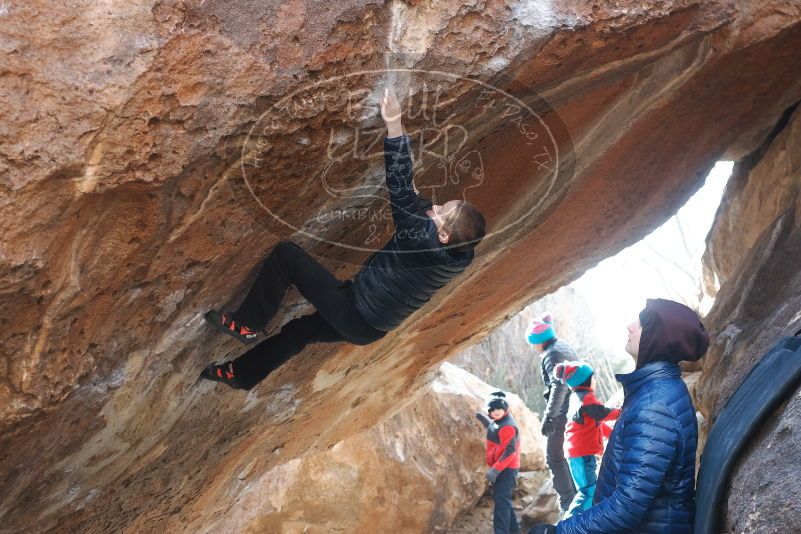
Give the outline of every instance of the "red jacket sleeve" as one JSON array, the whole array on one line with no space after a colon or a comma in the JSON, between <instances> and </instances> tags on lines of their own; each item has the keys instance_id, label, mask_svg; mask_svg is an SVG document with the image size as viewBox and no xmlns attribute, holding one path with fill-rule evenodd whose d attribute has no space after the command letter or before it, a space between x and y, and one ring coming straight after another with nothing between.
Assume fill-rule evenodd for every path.
<instances>
[{"instance_id":1,"label":"red jacket sleeve","mask_svg":"<svg viewBox=\"0 0 801 534\"><path fill-rule=\"evenodd\" d=\"M609 408L604 405L591 393L585 397L585 404L581 407L580 412L582 415L586 415L593 419L598 423L606 421L616 420L621 410Z\"/></svg>"},{"instance_id":2,"label":"red jacket sleeve","mask_svg":"<svg viewBox=\"0 0 801 534\"><path fill-rule=\"evenodd\" d=\"M613 430L611 425L604 423L603 422L600 426L601 431L603 438L608 440L611 435L612 431Z\"/></svg>"},{"instance_id":3,"label":"red jacket sleeve","mask_svg":"<svg viewBox=\"0 0 801 534\"><path fill-rule=\"evenodd\" d=\"M517 452L517 446L518 440L516 428L510 426L502 427L499 432L500 444L498 448L503 451L499 458L492 467L497 470L501 471L511 464L514 459Z\"/></svg>"},{"instance_id":4,"label":"red jacket sleeve","mask_svg":"<svg viewBox=\"0 0 801 534\"><path fill-rule=\"evenodd\" d=\"M607 424L607 422L613 421L618 419L620 414L620 410L621 409L617 408L610 411L606 417L600 421L600 424L602 435L605 439L609 439L611 435L613 428L613 424Z\"/></svg>"}]
</instances>

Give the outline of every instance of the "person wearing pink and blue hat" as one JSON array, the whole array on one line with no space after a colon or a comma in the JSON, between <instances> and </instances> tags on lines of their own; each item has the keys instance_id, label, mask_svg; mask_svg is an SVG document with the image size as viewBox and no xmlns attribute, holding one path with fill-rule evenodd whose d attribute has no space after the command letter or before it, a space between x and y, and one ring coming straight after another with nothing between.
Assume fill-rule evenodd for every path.
<instances>
[{"instance_id":1,"label":"person wearing pink and blue hat","mask_svg":"<svg viewBox=\"0 0 801 534\"><path fill-rule=\"evenodd\" d=\"M593 384L594 371L589 364L582 362L557 363L554 373L555 377L569 386L573 393L570 397L567 425L565 435L565 451L572 477L577 489L576 495L565 518L572 516L591 507L596 489L596 456L602 455L604 450L603 441L604 436L608 437L611 430L605 423L618 418L620 410L606 407L595 395Z\"/></svg>"},{"instance_id":2,"label":"person wearing pink and blue hat","mask_svg":"<svg viewBox=\"0 0 801 534\"><path fill-rule=\"evenodd\" d=\"M567 385L554 377L553 372L558 364L578 359L575 350L563 340L557 338L552 315L547 313L531 321L526 338L528 343L541 354L541 374L545 389L546 407L543 414L542 433L547 438L546 453L546 462L551 473L553 486L558 495L562 517L566 515L576 493L568 463L563 451L570 391Z\"/></svg>"}]
</instances>

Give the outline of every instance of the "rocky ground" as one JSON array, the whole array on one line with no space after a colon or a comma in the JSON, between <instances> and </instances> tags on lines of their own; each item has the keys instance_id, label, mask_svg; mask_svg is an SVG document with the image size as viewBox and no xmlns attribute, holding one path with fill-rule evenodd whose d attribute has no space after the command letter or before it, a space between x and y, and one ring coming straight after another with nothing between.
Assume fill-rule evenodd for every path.
<instances>
[{"instance_id":1,"label":"rocky ground","mask_svg":"<svg viewBox=\"0 0 801 534\"><path fill-rule=\"evenodd\" d=\"M549 479L549 474L547 470L521 471L517 487L514 493L514 507L524 533L534 525L542 522L555 524L558 517L558 507L557 498ZM474 507L457 517L452 527L448 530L448 534L493 534L492 520L493 504L490 490L488 490Z\"/></svg>"}]
</instances>

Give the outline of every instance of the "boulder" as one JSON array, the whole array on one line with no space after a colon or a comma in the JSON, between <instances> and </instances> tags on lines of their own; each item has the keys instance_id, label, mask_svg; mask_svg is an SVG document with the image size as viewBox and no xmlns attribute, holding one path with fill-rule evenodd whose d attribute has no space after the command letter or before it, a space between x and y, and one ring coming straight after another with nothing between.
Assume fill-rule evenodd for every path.
<instances>
[{"instance_id":1,"label":"boulder","mask_svg":"<svg viewBox=\"0 0 801 534\"><path fill-rule=\"evenodd\" d=\"M187 526L193 530L210 532L243 531L324 534L330 532L445 532L458 514L473 507L485 492L484 431L473 413L482 409L488 394L496 389L455 366L445 362L434 375L433 381L414 396L393 416L376 426L349 437L325 451L309 453L260 474L255 465L248 465L235 476L243 491L229 509L217 509L202 521ZM527 438L539 422L516 395L509 394L511 408L521 428L525 469L544 469L541 441Z\"/></svg>"},{"instance_id":2,"label":"boulder","mask_svg":"<svg viewBox=\"0 0 801 534\"><path fill-rule=\"evenodd\" d=\"M750 369L780 337L792 334L801 328L801 213L798 194L801 185L801 113L793 107L777 125L769 139L751 156L738 163L734 180L729 184L709 238L708 265L722 282L715 304L705 322L713 333L713 341L703 363L702 373L693 387L693 394L709 428ZM801 431L801 388L766 420L760 432L747 447L734 470L726 503L726 533L772 533L801 531L801 515L787 512L795 509L794 496L799 488L795 466L800 460L795 436Z\"/></svg>"},{"instance_id":3,"label":"boulder","mask_svg":"<svg viewBox=\"0 0 801 534\"><path fill-rule=\"evenodd\" d=\"M526 506L522 513L522 518L526 521L532 524L546 523L547 524L555 524L558 522L560 509L559 507L558 496L547 473L545 473L544 481L534 496L531 503Z\"/></svg>"},{"instance_id":4,"label":"boulder","mask_svg":"<svg viewBox=\"0 0 801 534\"><path fill-rule=\"evenodd\" d=\"M76 1L54 7L52 1L0 2L0 313L0 521L10 531L167 531L205 524L220 510L245 514L236 503L267 507L265 474L275 469L293 470L302 456L323 451L378 424L427 383L431 370L535 299L560 287L661 224L697 189L707 172L722 155L750 153L763 142L785 109L801 98L801 19L796 1L697 0L497 2L443 0L434 2L192 0ZM349 278L389 234L377 97L385 84L394 83L408 107L406 126L415 139L418 183L433 199L466 198L483 210L492 229L469 270L379 343L370 346L320 345L309 347L249 394L196 381L206 364L238 355L244 348L204 326L201 316L208 308L236 306L265 254L283 238L301 243L340 278ZM293 292L269 328L269 333L310 308Z\"/></svg>"}]
</instances>

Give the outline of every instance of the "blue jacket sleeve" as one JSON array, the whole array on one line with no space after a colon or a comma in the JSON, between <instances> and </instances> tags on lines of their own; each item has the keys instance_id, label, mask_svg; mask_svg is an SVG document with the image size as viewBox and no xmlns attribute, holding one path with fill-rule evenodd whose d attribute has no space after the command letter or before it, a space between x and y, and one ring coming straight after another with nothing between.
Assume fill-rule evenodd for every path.
<instances>
[{"instance_id":1,"label":"blue jacket sleeve","mask_svg":"<svg viewBox=\"0 0 801 534\"><path fill-rule=\"evenodd\" d=\"M392 216L395 227L396 234L400 237L416 238L425 236L427 231L426 223L431 219L424 212L431 207L431 202L420 197L414 188L413 179L413 164L410 148L410 140L408 136L404 135L393 138L384 138L384 151L387 188L389 192Z\"/></svg>"},{"instance_id":2,"label":"blue jacket sleeve","mask_svg":"<svg viewBox=\"0 0 801 534\"><path fill-rule=\"evenodd\" d=\"M584 512L559 523L557 527L557 534L616 534L627 531L636 531L653 503L681 446L681 435L677 420L667 406L651 403L623 426L622 445L624 452L621 463L618 467L617 485L610 495Z\"/></svg>"}]
</instances>

